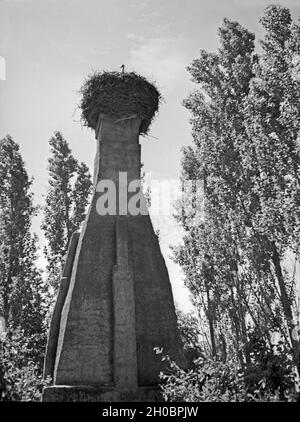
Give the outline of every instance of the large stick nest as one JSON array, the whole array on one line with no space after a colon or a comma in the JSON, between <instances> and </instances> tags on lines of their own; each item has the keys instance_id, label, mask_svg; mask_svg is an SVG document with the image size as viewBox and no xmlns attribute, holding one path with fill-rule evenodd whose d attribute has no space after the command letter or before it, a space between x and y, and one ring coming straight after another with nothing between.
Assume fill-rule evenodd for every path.
<instances>
[{"instance_id":1,"label":"large stick nest","mask_svg":"<svg viewBox=\"0 0 300 422\"><path fill-rule=\"evenodd\" d=\"M141 118L140 134L147 134L151 123L159 107L161 95L156 87L145 78L133 72L127 73L102 71L104 72L97 72L89 76L86 80L80 91L82 98L80 106L82 111L81 115L84 125L96 129L98 119L100 112L116 118L123 118L130 117L134 115Z\"/></svg>"}]
</instances>

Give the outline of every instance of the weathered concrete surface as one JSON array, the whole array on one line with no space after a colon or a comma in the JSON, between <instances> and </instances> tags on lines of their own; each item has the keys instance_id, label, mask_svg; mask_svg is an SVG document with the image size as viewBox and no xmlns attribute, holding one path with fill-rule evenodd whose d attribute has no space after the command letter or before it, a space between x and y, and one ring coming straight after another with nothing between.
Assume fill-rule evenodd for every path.
<instances>
[{"instance_id":1,"label":"weathered concrete surface","mask_svg":"<svg viewBox=\"0 0 300 422\"><path fill-rule=\"evenodd\" d=\"M121 391L113 387L102 387L98 388L82 385L77 386L58 386L48 387L43 390L43 401L46 402L158 402L163 401L159 387L140 387L136 390L131 390Z\"/></svg>"},{"instance_id":2,"label":"weathered concrete surface","mask_svg":"<svg viewBox=\"0 0 300 422\"><path fill-rule=\"evenodd\" d=\"M47 343L46 354L44 364L44 368L43 375L45 380L48 376L49 377L53 378L56 354L58 339L61 317L62 310L69 287L70 280L74 259L79 237L79 233L74 232L72 236L68 250L67 256L62 276L59 290L56 302L54 308L51 320Z\"/></svg>"},{"instance_id":3,"label":"weathered concrete surface","mask_svg":"<svg viewBox=\"0 0 300 422\"><path fill-rule=\"evenodd\" d=\"M128 241L127 237L128 231L127 223L126 219L120 219L116 221L116 255L117 265L114 266L113 275L113 298L114 320L114 382L118 390L136 390L138 386L137 371L136 329L135 312L135 298L133 272L128 263Z\"/></svg>"},{"instance_id":4,"label":"weathered concrete surface","mask_svg":"<svg viewBox=\"0 0 300 422\"><path fill-rule=\"evenodd\" d=\"M117 200L117 215L99 215L96 208L97 200L102 194L95 189L100 180L109 179L115 181L118 189L119 172L127 172L127 183L140 178L140 156L139 133L140 118L132 118L115 122L106 116L100 116L97 131L98 150L95 162L94 193L89 211L77 245L68 291L61 311L60 326L55 357L54 378L54 387L44 390L43 401L52 396L51 402L61 393L65 400L68 391L81 402L93 396L96 402L108 396L98 393L106 388L112 389L114 397L126 397L126 391L138 400L141 386L155 389L158 383L158 376L162 367L160 358L154 352L153 347L163 347L165 352L177 360L181 360L181 349L170 283L166 266L149 215L132 216L120 209ZM91 396L77 393L83 384L99 392ZM66 386L77 387L75 396Z\"/></svg>"}]
</instances>

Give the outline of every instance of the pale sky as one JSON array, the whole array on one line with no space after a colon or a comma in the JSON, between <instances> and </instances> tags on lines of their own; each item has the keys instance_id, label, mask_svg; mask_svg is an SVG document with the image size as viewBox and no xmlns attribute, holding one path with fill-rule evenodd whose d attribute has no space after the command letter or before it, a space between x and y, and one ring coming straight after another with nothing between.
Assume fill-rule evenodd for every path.
<instances>
[{"instance_id":1,"label":"pale sky","mask_svg":"<svg viewBox=\"0 0 300 422\"><path fill-rule=\"evenodd\" d=\"M85 77L93 70L117 70L124 63L127 71L134 70L156 81L165 99L150 133L154 138L141 138L143 168L157 178L178 178L180 169L181 147L191 142L189 114L181 105L182 101L194 87L185 68L193 59L198 57L200 48L215 52L217 45L217 29L224 17L237 21L261 37L262 31L258 22L265 6L273 2L261 0L68 0L0 0L0 56L4 57L6 64L6 80L0 80L0 139L9 133L20 145L29 175L35 178L33 188L36 202L42 204L47 185L47 161L49 153L48 141L55 130L60 130L68 141L75 157L86 162L92 171L95 149L94 133L81 127L77 105L80 100L78 91ZM168 265L175 300L183 311L191 309L180 268L170 260L169 244L180 241L180 231L170 219L157 224L161 231L161 246ZM290 8L295 19L300 18L300 0L286 0L279 3ZM40 219L35 219L34 229L41 238L39 227Z\"/></svg>"}]
</instances>

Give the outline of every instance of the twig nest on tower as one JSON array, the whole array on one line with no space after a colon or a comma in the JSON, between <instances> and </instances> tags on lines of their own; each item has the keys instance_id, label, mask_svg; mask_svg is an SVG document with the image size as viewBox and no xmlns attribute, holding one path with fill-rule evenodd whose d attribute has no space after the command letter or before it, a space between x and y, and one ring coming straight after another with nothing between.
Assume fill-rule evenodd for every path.
<instances>
[{"instance_id":1,"label":"twig nest on tower","mask_svg":"<svg viewBox=\"0 0 300 422\"><path fill-rule=\"evenodd\" d=\"M82 120L86 126L96 129L98 118L100 113L104 113L117 119L130 117L134 115L141 118L140 134L147 134L151 123L159 107L161 95L156 87L145 78L133 72L128 73L114 72L97 72L88 77L80 91L82 98L80 106L82 111Z\"/></svg>"}]
</instances>

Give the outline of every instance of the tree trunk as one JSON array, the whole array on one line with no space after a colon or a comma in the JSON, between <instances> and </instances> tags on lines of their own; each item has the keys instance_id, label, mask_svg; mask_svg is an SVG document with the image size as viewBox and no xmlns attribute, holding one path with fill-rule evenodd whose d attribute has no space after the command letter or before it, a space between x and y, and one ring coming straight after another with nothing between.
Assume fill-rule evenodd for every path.
<instances>
[{"instance_id":1,"label":"tree trunk","mask_svg":"<svg viewBox=\"0 0 300 422\"><path fill-rule=\"evenodd\" d=\"M281 297L281 301L285 317L287 322L290 339L292 347L293 355L294 362L299 373L299 341L293 337L294 321L292 307L287 293L281 266L280 259L276 246L274 242L272 242L272 260L275 270L276 277L278 282Z\"/></svg>"},{"instance_id":2,"label":"tree trunk","mask_svg":"<svg viewBox=\"0 0 300 422\"><path fill-rule=\"evenodd\" d=\"M213 357L217 357L216 343L215 339L214 320L213 307L211 302L209 289L207 285L206 287L207 303L207 315L209 326L210 336L211 340L212 352Z\"/></svg>"}]
</instances>

